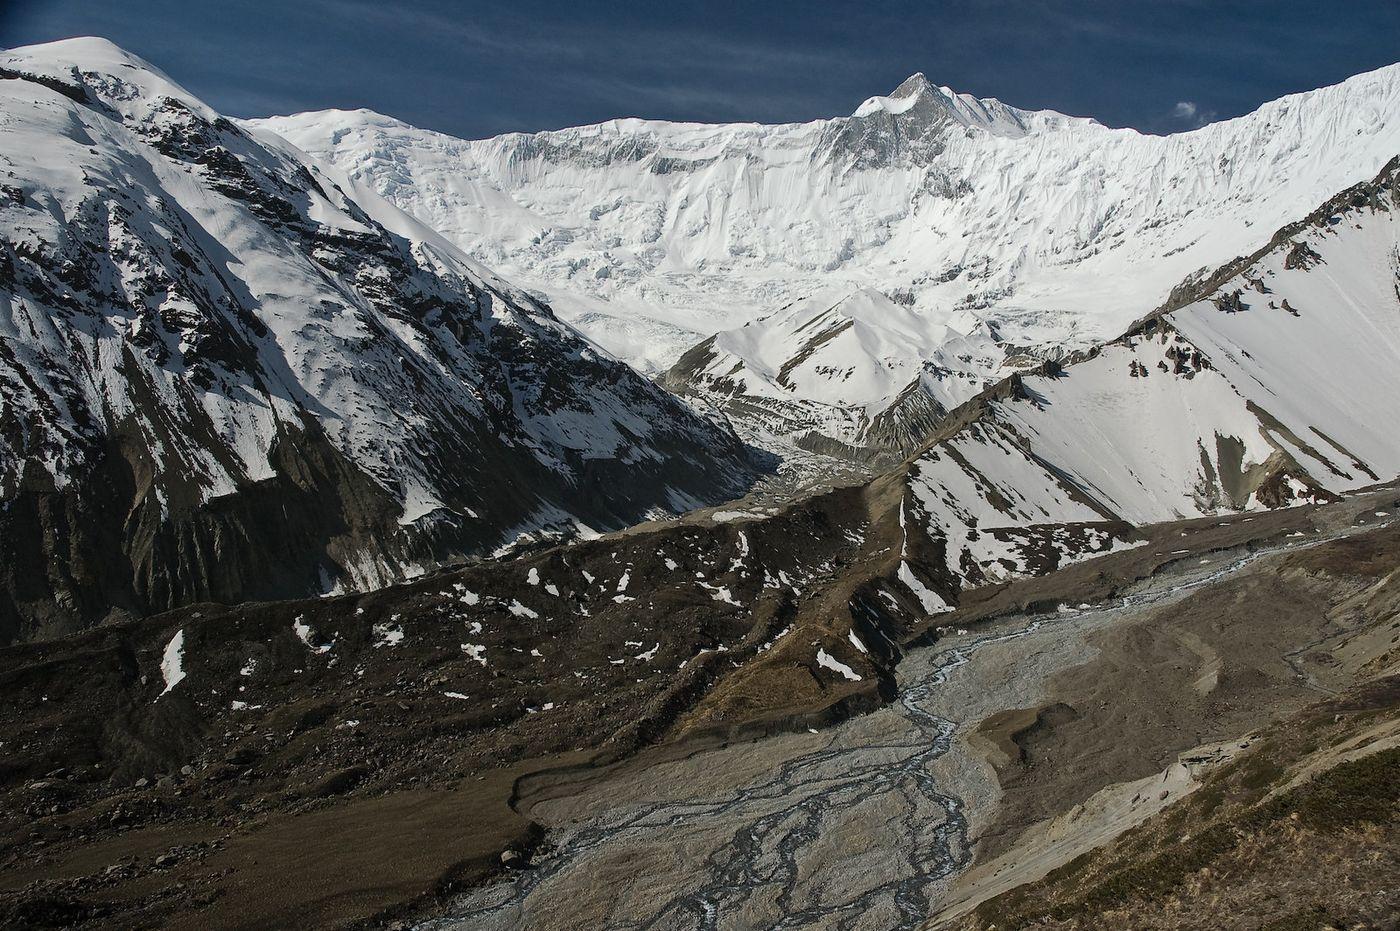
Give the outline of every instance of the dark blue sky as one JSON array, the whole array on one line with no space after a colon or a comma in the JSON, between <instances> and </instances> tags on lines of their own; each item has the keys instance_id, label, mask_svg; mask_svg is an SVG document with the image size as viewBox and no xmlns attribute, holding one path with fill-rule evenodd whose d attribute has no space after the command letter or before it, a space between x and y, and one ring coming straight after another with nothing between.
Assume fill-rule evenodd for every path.
<instances>
[{"instance_id":1,"label":"dark blue sky","mask_svg":"<svg viewBox=\"0 0 1400 931\"><path fill-rule=\"evenodd\" d=\"M669 119L787 121L849 113L868 95L887 92L915 70L956 89L1030 108L1049 108L1161 133L1247 112L1268 99L1330 83L1400 60L1400 0L966 0L962 2L650 3L532 0L507 3L368 0L0 0L0 45L11 46L82 34L104 35L153 62L212 105L235 117L334 107L369 107L419 125L470 137L565 126L630 115Z\"/></svg>"}]
</instances>

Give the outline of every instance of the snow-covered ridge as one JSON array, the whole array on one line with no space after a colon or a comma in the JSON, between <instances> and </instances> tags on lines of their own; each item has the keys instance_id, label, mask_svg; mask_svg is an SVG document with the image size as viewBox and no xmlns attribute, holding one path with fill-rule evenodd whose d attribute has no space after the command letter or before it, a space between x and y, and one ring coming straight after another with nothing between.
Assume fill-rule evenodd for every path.
<instances>
[{"instance_id":1,"label":"snow-covered ridge","mask_svg":"<svg viewBox=\"0 0 1400 931\"><path fill-rule=\"evenodd\" d=\"M540 302L487 270L453 244L336 169L318 163L280 137L235 126L141 60L100 39L78 39L0 53L0 495L0 535L33 542L39 576L60 589L84 577L106 588L91 600L91 611L116 603L165 606L192 596L238 598L299 594L318 586L379 584L437 560L492 548L543 528L613 527L733 494L751 474L732 433L706 420L591 344ZM24 566L9 566L5 578L19 585ZM0 610L0 638L15 621ZM132 561L128 571L112 556L118 549Z\"/></svg>"},{"instance_id":2,"label":"snow-covered ridge","mask_svg":"<svg viewBox=\"0 0 1400 931\"><path fill-rule=\"evenodd\" d=\"M1111 337L1158 304L1183 277L1260 247L1273 231L1348 185L1370 178L1400 146L1400 66L1390 66L1329 87L1269 102L1248 116L1161 138L1050 112L1031 112L955 93L916 75L890 95L869 99L850 116L801 124L687 124L631 119L542 133L466 141L361 112L308 113L257 122L345 169L479 258L539 293L597 342L646 371L662 371L698 342L819 294L875 289L897 299L937 338L959 339L980 322L996 343L963 363L954 351L935 364L971 377L945 400L957 401L1052 346L1085 347ZM825 403L842 392L839 383L787 391L788 400ZM896 365L928 362L923 338Z\"/></svg>"},{"instance_id":3,"label":"snow-covered ridge","mask_svg":"<svg viewBox=\"0 0 1400 931\"><path fill-rule=\"evenodd\" d=\"M1123 527L1318 501L1400 476L1400 387L1400 163L1398 157L1375 179L1336 196L1310 217L1279 232L1272 246L1228 267L1227 272L1170 313L1146 319L1121 338L1070 362L1010 380L964 428L918 455L909 468L905 506L932 578L955 588L1051 568L1076 554L1101 551Z\"/></svg>"},{"instance_id":4,"label":"snow-covered ridge","mask_svg":"<svg viewBox=\"0 0 1400 931\"><path fill-rule=\"evenodd\" d=\"M922 105L944 111L953 120L962 125L973 127L1003 136L1018 137L1038 129L1042 130L1072 119L1053 111L1028 111L1009 106L994 98L980 98L956 92L950 87L932 85L923 73L915 73L887 96L875 96L867 99L853 112L852 117L866 117L882 112L894 115L904 114Z\"/></svg>"},{"instance_id":5,"label":"snow-covered ridge","mask_svg":"<svg viewBox=\"0 0 1400 931\"><path fill-rule=\"evenodd\" d=\"M760 422L773 434L811 447L820 438L847 446L851 456L890 459L921 446L935 419L985 386L986 372L999 370L1007 360L995 327L968 311L933 325L911 307L869 287L852 291L833 289L795 302L759 320L715 335L685 353L662 380L669 388L718 405L748 427Z\"/></svg>"}]
</instances>

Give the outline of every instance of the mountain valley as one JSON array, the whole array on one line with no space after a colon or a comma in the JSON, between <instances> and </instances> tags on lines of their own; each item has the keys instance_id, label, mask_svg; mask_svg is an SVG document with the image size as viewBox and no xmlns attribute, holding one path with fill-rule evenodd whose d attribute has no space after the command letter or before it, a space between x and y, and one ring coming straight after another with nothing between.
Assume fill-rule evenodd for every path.
<instances>
[{"instance_id":1,"label":"mountain valley","mask_svg":"<svg viewBox=\"0 0 1400 931\"><path fill-rule=\"evenodd\" d=\"M1400 64L1268 104L1246 116L1163 138L956 93L916 75L848 116L802 124L684 124L634 120L465 142L362 110L233 121L110 41L74 39L0 52L0 790L0 923L15 928L957 928L1205 928L1222 907L1248 928L1385 928L1396 912L1400 630Z\"/></svg>"}]
</instances>

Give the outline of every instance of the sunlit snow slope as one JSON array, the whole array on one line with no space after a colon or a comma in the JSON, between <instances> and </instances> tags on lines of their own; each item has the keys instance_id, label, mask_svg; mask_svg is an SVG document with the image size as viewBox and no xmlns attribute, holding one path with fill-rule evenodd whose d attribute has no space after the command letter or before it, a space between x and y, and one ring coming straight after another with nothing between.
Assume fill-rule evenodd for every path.
<instances>
[{"instance_id":1,"label":"sunlit snow slope","mask_svg":"<svg viewBox=\"0 0 1400 931\"><path fill-rule=\"evenodd\" d=\"M324 157L520 283L549 295L561 313L609 350L647 371L662 371L700 340L810 298L829 307L858 289L878 289L902 308L882 340L861 346L830 373L811 364L775 389L790 400L858 405L865 412L878 403L871 385L928 366L930 398L945 407L964 400L1028 353L1108 339L1161 303L1173 286L1193 272L1260 248L1274 230L1350 184L1371 178L1400 147L1400 65L1269 103L1251 115L1162 138L1051 112L1029 112L955 93L914 75L889 96L870 98L849 117L786 125L699 125L628 119L557 131L465 142L366 111L306 113L259 122ZM731 348L714 366L761 372L801 354L805 341L788 308L762 335L760 356ZM747 386L761 396L776 391L749 376ZM887 384L879 397L887 403L900 393ZM890 346L913 325L917 338ZM968 344L967 351L947 351L950 340ZM862 443L858 430L837 438Z\"/></svg>"},{"instance_id":2,"label":"sunlit snow slope","mask_svg":"<svg viewBox=\"0 0 1400 931\"><path fill-rule=\"evenodd\" d=\"M144 611L198 599L238 600L382 583L428 564L498 547L529 531L614 527L735 494L752 474L737 439L592 346L541 303L483 269L446 240L333 169L319 165L279 137L236 127L143 62L102 40L77 39L0 54L0 575L0 641L18 631L90 621L114 604Z\"/></svg>"},{"instance_id":3,"label":"sunlit snow slope","mask_svg":"<svg viewBox=\"0 0 1400 931\"><path fill-rule=\"evenodd\" d=\"M1338 194L1305 220L1279 230L1268 246L1179 294L1166 314L1149 316L1117 341L1010 380L957 413L945 434L910 464L904 502L908 542L920 565L939 567L925 578L910 574L912 591L942 592L1056 565L1060 560L1111 546L1117 527L1320 500L1400 476L1400 160L1392 160L1376 179Z\"/></svg>"}]
</instances>

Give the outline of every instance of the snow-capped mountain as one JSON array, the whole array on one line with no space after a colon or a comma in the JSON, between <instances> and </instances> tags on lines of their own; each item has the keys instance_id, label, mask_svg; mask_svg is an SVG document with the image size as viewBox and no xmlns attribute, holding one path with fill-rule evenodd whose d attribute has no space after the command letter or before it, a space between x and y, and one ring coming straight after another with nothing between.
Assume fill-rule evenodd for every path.
<instances>
[{"instance_id":1,"label":"snow-capped mountain","mask_svg":"<svg viewBox=\"0 0 1400 931\"><path fill-rule=\"evenodd\" d=\"M1110 344L1010 379L950 416L940 436L909 465L901 514L906 553L934 568L926 580L903 567L900 575L936 609L950 590L1053 567L1063 558L1115 546L1113 524L1142 526L1163 521L1324 500L1400 476L1400 158L1395 158L1373 179L1340 193L1302 221L1283 227L1263 249L1180 291L1164 313L1151 315Z\"/></svg>"},{"instance_id":2,"label":"snow-capped mountain","mask_svg":"<svg viewBox=\"0 0 1400 931\"><path fill-rule=\"evenodd\" d=\"M649 515L726 499L744 488L754 472L738 439L591 345L540 302L487 271L439 235L277 136L236 127L147 64L103 40L79 39L15 50L0 55L0 545L4 555L0 639L93 621L114 605L145 611L201 599L242 600L383 583L425 565L510 544L523 532L621 527Z\"/></svg>"},{"instance_id":3,"label":"snow-capped mountain","mask_svg":"<svg viewBox=\"0 0 1400 931\"><path fill-rule=\"evenodd\" d=\"M695 396L726 411L760 443L781 449L790 441L807 450L867 462L895 462L921 445L955 398L965 398L985 387L986 372L1038 357L1014 353L995 339L996 330L990 324L974 323L966 334L944 324L933 324L906 303L898 303L874 288L832 289L798 301L752 323L716 334L687 351L663 377L661 382L678 393Z\"/></svg>"},{"instance_id":4,"label":"snow-capped mountain","mask_svg":"<svg viewBox=\"0 0 1400 931\"><path fill-rule=\"evenodd\" d=\"M344 169L492 266L539 293L594 340L648 373L663 371L711 335L730 330L672 374L670 382L752 412L768 427L781 423L818 446L832 439L858 448L914 429L879 429L873 417L899 400L916 412L955 406L1011 370L1110 338L1162 303L1180 280L1263 246L1273 231L1347 186L1371 178L1400 147L1400 66L1392 66L1325 88L1276 100L1246 116L1163 138L1051 112L1031 112L959 94L915 74L888 96L870 98L847 117L791 125L703 125L627 119L550 132L465 142L366 111L308 113L258 122ZM830 333L828 313L853 322L842 336L813 353L813 338Z\"/></svg>"}]
</instances>

